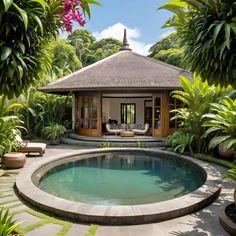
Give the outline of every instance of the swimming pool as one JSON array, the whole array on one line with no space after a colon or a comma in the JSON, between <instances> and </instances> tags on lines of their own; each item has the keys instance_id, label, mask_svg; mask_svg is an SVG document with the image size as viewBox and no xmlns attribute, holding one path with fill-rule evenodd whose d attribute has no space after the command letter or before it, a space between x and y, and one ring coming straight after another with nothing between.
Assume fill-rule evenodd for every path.
<instances>
[{"instance_id":1,"label":"swimming pool","mask_svg":"<svg viewBox=\"0 0 236 236\"><path fill-rule=\"evenodd\" d=\"M59 155L52 155L49 157L40 159L23 169L17 177L16 182L16 190L21 198L39 210L65 218L81 222L115 225L138 224L156 222L170 219L189 214L195 212L214 201L218 196L220 192L222 184L222 180L221 175L213 165L185 156L179 155L162 150L130 148L111 148L107 149L100 149L80 150ZM56 180L55 186L60 184L60 193L65 192L67 196L58 196L55 190L39 189L40 185L49 177ZM64 182L66 178L63 173L65 165L74 178L79 191L78 200L68 192L75 191L70 177ZM95 189L91 184L99 185L102 180L105 181L109 194L105 196L103 196L105 186ZM110 171L119 173L118 177L107 177L104 173ZM162 195L155 190L171 193L158 199ZM81 186L82 177L86 173L85 183ZM126 185L124 181L133 179L133 183ZM80 195L83 191L85 193L84 197ZM58 177L52 177L58 172ZM115 193L119 195L113 196L109 195ZM132 192L136 196L132 199ZM193 184L192 178L196 180ZM125 199L120 198L122 194ZM126 193L128 189L132 191ZM168 165L172 166L169 170Z\"/></svg>"},{"instance_id":2,"label":"swimming pool","mask_svg":"<svg viewBox=\"0 0 236 236\"><path fill-rule=\"evenodd\" d=\"M55 167L46 172L39 181L38 187L44 191L59 197L74 201L97 205L133 205L151 203L169 200L178 197L182 196L195 190L201 186L206 180L205 172L200 168L193 164L183 159L177 158L171 158L167 155L135 152L127 152L107 153L96 153L88 158L81 160L75 160L66 162Z\"/></svg>"}]
</instances>

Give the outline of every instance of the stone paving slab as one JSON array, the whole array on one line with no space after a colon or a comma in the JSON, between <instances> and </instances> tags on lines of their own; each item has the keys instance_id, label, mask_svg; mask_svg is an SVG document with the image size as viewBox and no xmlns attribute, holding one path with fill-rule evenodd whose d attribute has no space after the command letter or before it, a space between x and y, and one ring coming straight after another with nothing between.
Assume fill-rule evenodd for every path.
<instances>
[{"instance_id":1,"label":"stone paving slab","mask_svg":"<svg viewBox=\"0 0 236 236\"><path fill-rule=\"evenodd\" d=\"M10 196L2 197L0 199L0 202L5 202L11 200L18 200L18 198L14 195Z\"/></svg>"},{"instance_id":2,"label":"stone paving slab","mask_svg":"<svg viewBox=\"0 0 236 236\"><path fill-rule=\"evenodd\" d=\"M63 226L51 223L47 223L49 224L46 224L38 228L33 230L26 234L26 236L52 236L56 235L61 228ZM76 234L75 236L77 236Z\"/></svg>"},{"instance_id":3,"label":"stone paving slab","mask_svg":"<svg viewBox=\"0 0 236 236\"><path fill-rule=\"evenodd\" d=\"M4 204L4 207L10 208L15 205L17 204L21 205L23 204L19 201L18 200L17 198L16 201Z\"/></svg>"},{"instance_id":4,"label":"stone paving slab","mask_svg":"<svg viewBox=\"0 0 236 236\"><path fill-rule=\"evenodd\" d=\"M28 207L24 205L19 205L21 206L17 206L13 208L11 208L10 207L9 212L12 213L24 210L28 209Z\"/></svg>"},{"instance_id":5,"label":"stone paving slab","mask_svg":"<svg viewBox=\"0 0 236 236\"><path fill-rule=\"evenodd\" d=\"M88 225L82 225L74 224L69 231L68 230L67 236L81 236L85 235L88 230L89 230L90 226Z\"/></svg>"},{"instance_id":6,"label":"stone paving slab","mask_svg":"<svg viewBox=\"0 0 236 236\"><path fill-rule=\"evenodd\" d=\"M21 222L20 227L23 228L24 228L32 224L36 224L35 223L40 221L42 219L40 218L39 218L26 212L22 212L24 213L19 213L14 215L13 218L13 220L16 220L17 222Z\"/></svg>"}]
</instances>

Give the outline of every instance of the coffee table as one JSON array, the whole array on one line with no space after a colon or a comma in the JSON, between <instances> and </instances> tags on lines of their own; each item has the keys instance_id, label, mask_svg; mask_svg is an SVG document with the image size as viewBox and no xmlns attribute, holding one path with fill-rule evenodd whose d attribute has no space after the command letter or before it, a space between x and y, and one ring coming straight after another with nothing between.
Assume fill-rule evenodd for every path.
<instances>
[{"instance_id":1,"label":"coffee table","mask_svg":"<svg viewBox=\"0 0 236 236\"><path fill-rule=\"evenodd\" d=\"M131 130L123 130L121 131L120 132L120 136L123 137L133 137L135 133Z\"/></svg>"}]
</instances>

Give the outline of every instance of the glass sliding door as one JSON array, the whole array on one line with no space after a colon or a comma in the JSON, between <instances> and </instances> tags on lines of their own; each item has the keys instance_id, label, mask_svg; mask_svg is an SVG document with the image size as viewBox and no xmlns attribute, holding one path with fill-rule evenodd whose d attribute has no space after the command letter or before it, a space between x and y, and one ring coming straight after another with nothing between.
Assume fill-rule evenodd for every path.
<instances>
[{"instance_id":1,"label":"glass sliding door","mask_svg":"<svg viewBox=\"0 0 236 236\"><path fill-rule=\"evenodd\" d=\"M80 96L78 97L77 114L77 132L82 135L95 136L101 136L101 96L97 95L83 95L85 96Z\"/></svg>"}]
</instances>

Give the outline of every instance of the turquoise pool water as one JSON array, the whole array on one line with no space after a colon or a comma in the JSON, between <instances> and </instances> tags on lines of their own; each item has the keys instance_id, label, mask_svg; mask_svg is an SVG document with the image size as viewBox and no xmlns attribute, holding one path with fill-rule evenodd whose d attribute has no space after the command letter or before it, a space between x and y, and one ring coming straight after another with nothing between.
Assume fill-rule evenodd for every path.
<instances>
[{"instance_id":1,"label":"turquoise pool water","mask_svg":"<svg viewBox=\"0 0 236 236\"><path fill-rule=\"evenodd\" d=\"M69 200L92 204L113 205L133 205L150 203L164 201L184 195L197 189L204 183L206 178L201 169L188 162L178 158L169 158L166 154L163 158L139 153L126 152L125 153L94 154L96 156L81 160L74 161L62 164L49 170L40 180L39 184L39 188L53 195Z\"/></svg>"}]
</instances>

